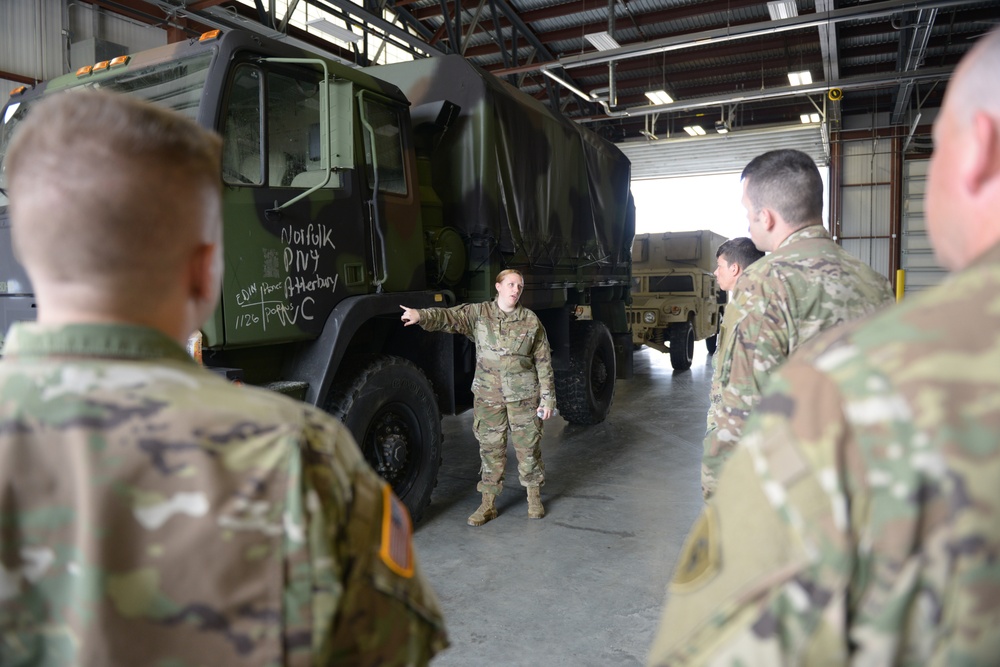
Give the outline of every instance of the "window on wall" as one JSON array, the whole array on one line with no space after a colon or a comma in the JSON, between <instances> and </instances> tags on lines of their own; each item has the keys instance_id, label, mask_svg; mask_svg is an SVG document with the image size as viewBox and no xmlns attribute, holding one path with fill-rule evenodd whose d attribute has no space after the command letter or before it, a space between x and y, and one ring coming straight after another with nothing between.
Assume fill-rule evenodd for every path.
<instances>
[{"instance_id":1,"label":"window on wall","mask_svg":"<svg viewBox=\"0 0 1000 667\"><path fill-rule=\"evenodd\" d=\"M364 123L364 144L368 181L373 188L377 187L379 192L401 195L407 194L399 111L395 108L366 96L362 96L362 112Z\"/></svg>"}]
</instances>

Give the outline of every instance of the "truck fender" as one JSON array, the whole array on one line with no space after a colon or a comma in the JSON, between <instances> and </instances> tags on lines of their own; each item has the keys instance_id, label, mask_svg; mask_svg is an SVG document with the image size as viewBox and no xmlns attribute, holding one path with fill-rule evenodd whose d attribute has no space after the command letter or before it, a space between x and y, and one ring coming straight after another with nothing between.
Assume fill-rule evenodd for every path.
<instances>
[{"instance_id":1,"label":"truck fender","mask_svg":"<svg viewBox=\"0 0 1000 667\"><path fill-rule=\"evenodd\" d=\"M323 406L336 372L342 365L346 351L359 329L374 317L400 314L400 303L415 308L438 307L454 303L454 297L449 293L437 291L359 295L345 298L332 310L319 337L301 348L285 363L284 377L292 377L309 383L304 400L312 405Z\"/></svg>"}]
</instances>

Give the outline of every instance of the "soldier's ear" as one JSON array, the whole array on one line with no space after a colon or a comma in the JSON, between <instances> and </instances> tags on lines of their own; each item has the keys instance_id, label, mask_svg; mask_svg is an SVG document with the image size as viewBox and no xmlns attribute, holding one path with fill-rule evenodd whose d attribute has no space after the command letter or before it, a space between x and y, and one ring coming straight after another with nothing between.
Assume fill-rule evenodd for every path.
<instances>
[{"instance_id":1,"label":"soldier's ear","mask_svg":"<svg viewBox=\"0 0 1000 667\"><path fill-rule=\"evenodd\" d=\"M203 304L212 303L212 308L217 297L221 282L221 252L218 244L210 243L202 243L195 248L190 257L188 266L189 276L189 296L194 302Z\"/></svg>"},{"instance_id":2,"label":"soldier's ear","mask_svg":"<svg viewBox=\"0 0 1000 667\"><path fill-rule=\"evenodd\" d=\"M778 214L773 210L765 207L761 209L761 225L766 232L772 232L778 220Z\"/></svg>"},{"instance_id":3,"label":"soldier's ear","mask_svg":"<svg viewBox=\"0 0 1000 667\"><path fill-rule=\"evenodd\" d=\"M982 111L978 111L973 115L972 130L974 141L970 142L967 169L965 175L965 186L970 195L975 196L984 188L991 188L995 190L1000 186L1000 138L997 120Z\"/></svg>"}]
</instances>

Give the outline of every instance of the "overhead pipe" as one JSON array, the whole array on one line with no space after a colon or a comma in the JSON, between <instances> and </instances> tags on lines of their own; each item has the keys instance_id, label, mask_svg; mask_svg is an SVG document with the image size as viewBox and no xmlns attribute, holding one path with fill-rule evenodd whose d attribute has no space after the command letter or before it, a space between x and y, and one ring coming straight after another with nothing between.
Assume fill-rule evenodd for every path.
<instances>
[{"instance_id":1,"label":"overhead pipe","mask_svg":"<svg viewBox=\"0 0 1000 667\"><path fill-rule=\"evenodd\" d=\"M669 104L651 105L632 107L616 112L609 112L607 117L639 117L650 114L681 111L714 106L787 97L798 97L821 93L825 94L830 88L839 88L845 90L875 88L900 84L907 81L920 81L947 78L952 74L954 67L941 67L907 74L897 72L890 76L879 74L856 77L837 82L824 83L810 86L790 86L753 93L745 93L725 98L707 97L673 102ZM607 119L602 116L573 119L579 122L596 122ZM576 93L590 100L599 102L606 107L606 103L588 96L578 89L573 89ZM543 69L546 74L561 84L563 80Z\"/></svg>"},{"instance_id":2,"label":"overhead pipe","mask_svg":"<svg viewBox=\"0 0 1000 667\"><path fill-rule=\"evenodd\" d=\"M608 65L609 81L609 105L613 107L617 106L617 95L615 71L616 71L616 61L609 61ZM610 38L614 40L615 18L615 0L608 0L608 26L607 30Z\"/></svg>"}]
</instances>

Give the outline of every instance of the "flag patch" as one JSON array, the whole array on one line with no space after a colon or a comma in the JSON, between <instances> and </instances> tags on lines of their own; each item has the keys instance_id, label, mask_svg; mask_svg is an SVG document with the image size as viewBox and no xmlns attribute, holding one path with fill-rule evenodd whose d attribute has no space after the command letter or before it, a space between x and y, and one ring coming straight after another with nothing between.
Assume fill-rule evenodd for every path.
<instances>
[{"instance_id":1,"label":"flag patch","mask_svg":"<svg viewBox=\"0 0 1000 667\"><path fill-rule=\"evenodd\" d=\"M383 488L383 511L382 534L380 556L383 561L392 571L401 576L408 578L412 577L414 572L412 548L412 527L408 511L401 501L393 494L389 485L385 484Z\"/></svg>"}]
</instances>

